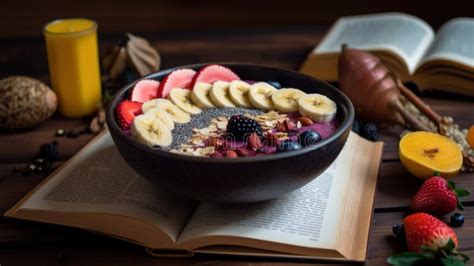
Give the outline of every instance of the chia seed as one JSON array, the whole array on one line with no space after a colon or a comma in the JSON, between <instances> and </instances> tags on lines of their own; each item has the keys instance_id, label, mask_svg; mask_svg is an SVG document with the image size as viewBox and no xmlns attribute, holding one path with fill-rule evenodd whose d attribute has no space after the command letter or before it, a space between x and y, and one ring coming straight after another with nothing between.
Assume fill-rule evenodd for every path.
<instances>
[{"instance_id":1,"label":"chia seed","mask_svg":"<svg viewBox=\"0 0 474 266\"><path fill-rule=\"evenodd\" d=\"M173 141L171 145L162 149L166 150L177 149L183 144L187 142L192 136L194 128L201 129L209 126L212 119L220 117L224 117L229 118L234 115L243 115L248 114L253 116L265 113L256 109L251 109L236 107L238 108L215 108L205 109L200 113L196 115L193 115L190 122L185 124L175 124L175 127L172 132L173 136Z\"/></svg>"}]
</instances>

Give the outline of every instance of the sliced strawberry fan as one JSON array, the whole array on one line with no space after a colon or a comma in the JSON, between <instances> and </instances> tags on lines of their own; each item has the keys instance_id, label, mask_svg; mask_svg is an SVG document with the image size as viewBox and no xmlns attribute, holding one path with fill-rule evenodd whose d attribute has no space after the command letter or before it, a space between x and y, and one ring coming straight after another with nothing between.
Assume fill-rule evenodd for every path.
<instances>
[{"instance_id":1,"label":"sliced strawberry fan","mask_svg":"<svg viewBox=\"0 0 474 266\"><path fill-rule=\"evenodd\" d=\"M219 65L208 65L199 70L197 74L195 75L193 79L192 86L198 82L210 83L211 84L215 82L216 81L225 81L229 82L235 80L240 80L240 77L231 70L229 68Z\"/></svg>"},{"instance_id":2,"label":"sliced strawberry fan","mask_svg":"<svg viewBox=\"0 0 474 266\"><path fill-rule=\"evenodd\" d=\"M131 91L129 98L131 101L143 103L156 98L158 97L158 89L160 85L160 82L155 80L148 79L144 79L136 83L136 84Z\"/></svg>"},{"instance_id":3,"label":"sliced strawberry fan","mask_svg":"<svg viewBox=\"0 0 474 266\"><path fill-rule=\"evenodd\" d=\"M124 100L118 104L115 110L115 112L117 119L118 123L122 130L130 130L132 122L136 116L141 114L142 112L142 103L128 100Z\"/></svg>"},{"instance_id":4,"label":"sliced strawberry fan","mask_svg":"<svg viewBox=\"0 0 474 266\"><path fill-rule=\"evenodd\" d=\"M161 83L158 90L158 98L166 98L171 90L174 88L178 88L191 89L192 80L196 73L193 69L180 69L172 72L165 77Z\"/></svg>"}]
</instances>

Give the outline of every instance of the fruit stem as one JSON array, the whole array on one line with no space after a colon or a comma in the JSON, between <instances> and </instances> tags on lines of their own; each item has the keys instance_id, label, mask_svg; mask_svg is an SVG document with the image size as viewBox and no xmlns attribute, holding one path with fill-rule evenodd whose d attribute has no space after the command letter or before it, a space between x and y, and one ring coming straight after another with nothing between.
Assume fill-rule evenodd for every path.
<instances>
[{"instance_id":1,"label":"fruit stem","mask_svg":"<svg viewBox=\"0 0 474 266\"><path fill-rule=\"evenodd\" d=\"M345 43L344 42L341 46L342 53L343 52L348 48L348 45Z\"/></svg>"}]
</instances>

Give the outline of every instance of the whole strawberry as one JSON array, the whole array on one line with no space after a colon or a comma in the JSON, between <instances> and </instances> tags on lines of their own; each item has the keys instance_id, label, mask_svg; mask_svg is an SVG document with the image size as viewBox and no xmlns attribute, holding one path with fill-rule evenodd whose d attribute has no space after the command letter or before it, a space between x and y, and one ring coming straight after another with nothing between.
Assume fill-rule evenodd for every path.
<instances>
[{"instance_id":1,"label":"whole strawberry","mask_svg":"<svg viewBox=\"0 0 474 266\"><path fill-rule=\"evenodd\" d=\"M438 176L433 176L425 181L417 192L411 202L411 209L415 212L425 212L437 216L441 216L449 213L455 210L457 205L461 211L463 208L462 203L457 199L469 195L469 191L460 188L456 189L454 181L449 181L449 182L442 177Z\"/></svg>"},{"instance_id":2,"label":"whole strawberry","mask_svg":"<svg viewBox=\"0 0 474 266\"><path fill-rule=\"evenodd\" d=\"M435 249L443 248L451 238L454 243L455 248L458 244L458 240L454 231L446 224L432 215L425 213L417 213L407 216L403 221L405 231L406 243L409 251L420 252L423 246L429 247Z\"/></svg>"},{"instance_id":3,"label":"whole strawberry","mask_svg":"<svg viewBox=\"0 0 474 266\"><path fill-rule=\"evenodd\" d=\"M469 260L469 257L457 251L458 239L454 231L446 224L432 215L425 213L416 213L408 216L403 220L407 247L410 252L407 252L389 257L386 262L395 265L415 265L425 263L422 265L435 265L439 264L448 265L462 265ZM459 264L446 264L449 262L455 262Z\"/></svg>"}]
</instances>

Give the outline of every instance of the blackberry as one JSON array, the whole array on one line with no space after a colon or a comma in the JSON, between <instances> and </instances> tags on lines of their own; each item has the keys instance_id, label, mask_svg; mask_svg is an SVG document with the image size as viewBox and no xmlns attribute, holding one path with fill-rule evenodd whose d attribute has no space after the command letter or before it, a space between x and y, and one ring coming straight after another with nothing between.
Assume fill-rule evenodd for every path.
<instances>
[{"instance_id":1,"label":"blackberry","mask_svg":"<svg viewBox=\"0 0 474 266\"><path fill-rule=\"evenodd\" d=\"M361 124L358 120L354 120L352 127L352 131L359 134L361 126Z\"/></svg>"},{"instance_id":2,"label":"blackberry","mask_svg":"<svg viewBox=\"0 0 474 266\"><path fill-rule=\"evenodd\" d=\"M39 154L39 158L43 158L44 160L51 161L56 161L59 157L59 153L55 144L53 143L46 143L48 144L44 144L40 147Z\"/></svg>"},{"instance_id":3,"label":"blackberry","mask_svg":"<svg viewBox=\"0 0 474 266\"><path fill-rule=\"evenodd\" d=\"M367 139L372 141L376 141L378 138L378 130L376 124L368 122L361 128L360 129L360 134Z\"/></svg>"},{"instance_id":4,"label":"blackberry","mask_svg":"<svg viewBox=\"0 0 474 266\"><path fill-rule=\"evenodd\" d=\"M258 136L262 136L263 129L260 124L256 121L250 118L243 115L233 115L229 120L226 130L228 134L232 134L237 140L243 140L251 134L255 132Z\"/></svg>"}]
</instances>

